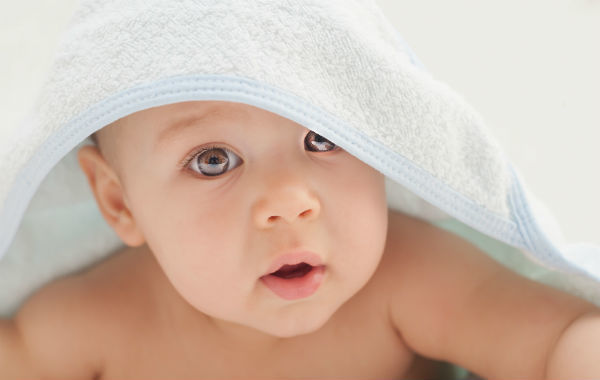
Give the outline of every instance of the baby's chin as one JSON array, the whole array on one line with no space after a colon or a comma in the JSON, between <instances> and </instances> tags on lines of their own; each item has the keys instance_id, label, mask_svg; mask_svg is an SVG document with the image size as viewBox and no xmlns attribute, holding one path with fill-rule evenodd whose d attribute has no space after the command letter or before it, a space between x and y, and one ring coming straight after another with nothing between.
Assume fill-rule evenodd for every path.
<instances>
[{"instance_id":1,"label":"baby's chin","mask_svg":"<svg viewBox=\"0 0 600 380\"><path fill-rule=\"evenodd\" d=\"M331 315L327 318L318 317L312 318L307 318L306 315L300 315L299 317L292 320L281 320L266 324L261 323L261 326L250 326L260 331L265 334L278 338L285 339L289 339L314 333L322 329L330 319Z\"/></svg>"}]
</instances>

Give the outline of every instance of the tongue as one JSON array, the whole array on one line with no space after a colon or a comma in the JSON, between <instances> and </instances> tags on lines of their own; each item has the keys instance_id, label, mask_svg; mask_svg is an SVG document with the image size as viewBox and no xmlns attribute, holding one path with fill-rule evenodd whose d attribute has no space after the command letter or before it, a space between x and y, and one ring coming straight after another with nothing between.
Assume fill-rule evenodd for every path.
<instances>
[{"instance_id":1,"label":"tongue","mask_svg":"<svg viewBox=\"0 0 600 380\"><path fill-rule=\"evenodd\" d=\"M288 279L304 276L307 273L312 269L311 265L304 263L293 265L284 265L281 269L276 272L272 273L272 275L283 278Z\"/></svg>"}]
</instances>

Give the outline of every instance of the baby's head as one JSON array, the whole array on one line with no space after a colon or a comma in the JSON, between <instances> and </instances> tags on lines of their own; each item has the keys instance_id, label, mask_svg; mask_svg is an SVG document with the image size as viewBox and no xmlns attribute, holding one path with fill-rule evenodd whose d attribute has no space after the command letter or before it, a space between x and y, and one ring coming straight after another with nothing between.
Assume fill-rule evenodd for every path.
<instances>
[{"instance_id":1,"label":"baby's head","mask_svg":"<svg viewBox=\"0 0 600 380\"><path fill-rule=\"evenodd\" d=\"M172 285L189 304L208 316L254 328L274 336L289 337L314 331L321 327L339 307L367 283L379 263L386 242L388 214L383 175L323 137L284 117L246 104L221 101L191 101L152 108L132 114L100 130L96 136L99 146L85 146L78 152L79 162L88 179L101 213L126 245L133 246L147 245ZM259 279L269 273L274 260L292 249L315 252L325 266L325 276L318 290L310 296L291 300L278 296Z\"/></svg>"}]
</instances>

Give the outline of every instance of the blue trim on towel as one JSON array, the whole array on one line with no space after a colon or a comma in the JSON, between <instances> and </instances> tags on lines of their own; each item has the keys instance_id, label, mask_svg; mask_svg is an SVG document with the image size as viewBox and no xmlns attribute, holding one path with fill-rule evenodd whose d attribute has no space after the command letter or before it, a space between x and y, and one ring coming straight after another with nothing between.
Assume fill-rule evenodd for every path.
<instances>
[{"instance_id":1,"label":"blue trim on towel","mask_svg":"<svg viewBox=\"0 0 600 380\"><path fill-rule=\"evenodd\" d=\"M569 261L565 255L566 251L561 251L557 245L552 242L548 235L544 233L537 220L531 208L525 192L525 186L516 169L512 164L508 163L508 167L512 176L512 184L509 196L510 209L513 214L512 219L516 221L525 240L526 244L525 248L529 251L535 253L535 260L544 264L554 270L581 275L600 281L600 272L596 267L597 273L588 270L592 268L585 268ZM600 254L600 246L593 247L599 256ZM585 249L589 250L593 249L587 244Z\"/></svg>"},{"instance_id":2,"label":"blue trim on towel","mask_svg":"<svg viewBox=\"0 0 600 380\"><path fill-rule=\"evenodd\" d=\"M364 162L375 168L380 167L383 174L403 185L418 196L470 226L507 244L532 250L542 256L546 250L555 256L557 251L551 245L539 243L545 238L536 236L536 229L529 226L533 219L518 185L518 179L514 176L515 190L511 192L517 211L513 210L516 222L503 217L483 208L416 165L405 157L391 150L340 120L300 98L281 89L246 78L222 75L196 75L173 77L147 84L143 84L114 95L88 109L51 135L26 164L19 174L8 195L6 205L0 218L0 258L4 254L16 232L20 221L36 189L50 170L69 152L92 133L112 122L132 113L152 107L185 101L200 100L219 100L246 103L281 115L325 136Z\"/></svg>"}]
</instances>

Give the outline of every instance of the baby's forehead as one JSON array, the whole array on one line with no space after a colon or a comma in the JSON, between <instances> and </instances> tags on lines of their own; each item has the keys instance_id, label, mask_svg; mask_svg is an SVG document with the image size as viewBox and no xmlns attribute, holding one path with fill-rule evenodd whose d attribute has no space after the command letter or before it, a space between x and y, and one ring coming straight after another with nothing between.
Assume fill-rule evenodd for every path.
<instances>
[{"instance_id":1,"label":"baby's forehead","mask_svg":"<svg viewBox=\"0 0 600 380\"><path fill-rule=\"evenodd\" d=\"M188 101L163 105L140 110L122 117L98 130L95 134L99 141L107 144L113 141L125 139L128 134L140 136L141 133L148 135L154 132L161 133L161 128L166 129L172 124L183 118L193 115L199 116L218 109L222 112L227 112L228 109L234 109L240 105L232 102L218 101ZM130 130L130 133L125 133Z\"/></svg>"},{"instance_id":2,"label":"baby's forehead","mask_svg":"<svg viewBox=\"0 0 600 380\"><path fill-rule=\"evenodd\" d=\"M191 131L199 128L213 131L217 129L224 131L223 138L241 134L253 136L262 132L279 135L278 131L288 133L291 127L297 130L307 130L304 126L282 116L264 109L243 103L224 101L211 101L190 101L167 104L138 111L128 115L105 127L100 133L110 137L101 140L110 140L110 146L115 141L124 146L130 146L133 142L137 145L151 147L153 151L160 151L162 147L170 145L168 141L179 141L190 135Z\"/></svg>"}]
</instances>

